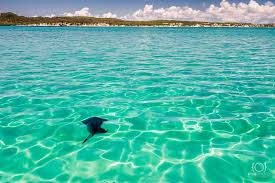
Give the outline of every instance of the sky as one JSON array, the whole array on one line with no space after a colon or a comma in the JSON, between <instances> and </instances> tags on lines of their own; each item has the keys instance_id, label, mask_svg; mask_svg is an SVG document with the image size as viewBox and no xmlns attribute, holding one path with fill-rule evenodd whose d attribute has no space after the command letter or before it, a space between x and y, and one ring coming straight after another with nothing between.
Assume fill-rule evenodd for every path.
<instances>
[{"instance_id":1,"label":"sky","mask_svg":"<svg viewBox=\"0 0 275 183\"><path fill-rule=\"evenodd\" d=\"M264 23L275 23L275 0L0 0L0 12L13 12L19 15L28 16L47 16L51 17L56 16L91 16L113 18L119 18L133 20L171 19L179 20L200 21L215 21L226 22L230 21L239 22Z\"/></svg>"}]
</instances>

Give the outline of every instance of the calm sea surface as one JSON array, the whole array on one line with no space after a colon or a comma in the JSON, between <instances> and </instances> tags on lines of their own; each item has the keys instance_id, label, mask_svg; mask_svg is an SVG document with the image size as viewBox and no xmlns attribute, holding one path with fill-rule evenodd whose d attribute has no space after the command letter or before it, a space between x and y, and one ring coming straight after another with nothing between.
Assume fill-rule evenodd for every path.
<instances>
[{"instance_id":1,"label":"calm sea surface","mask_svg":"<svg viewBox=\"0 0 275 183\"><path fill-rule=\"evenodd\" d=\"M255 182L273 182L275 175L275 29L248 28L93 28L61 27L57 28L45 27L0 27L0 182L139 182L143 183L172 182L212 182L216 183ZM109 133L96 135L83 145L82 141L88 136L88 131L81 121L92 116L96 116L109 119L103 126Z\"/></svg>"}]
</instances>

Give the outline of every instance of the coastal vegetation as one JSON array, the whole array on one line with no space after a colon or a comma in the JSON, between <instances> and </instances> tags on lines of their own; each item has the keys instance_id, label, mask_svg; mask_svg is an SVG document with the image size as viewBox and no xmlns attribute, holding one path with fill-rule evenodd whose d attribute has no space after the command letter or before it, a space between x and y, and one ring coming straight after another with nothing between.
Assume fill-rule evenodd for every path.
<instances>
[{"instance_id":1,"label":"coastal vegetation","mask_svg":"<svg viewBox=\"0 0 275 183\"><path fill-rule=\"evenodd\" d=\"M63 16L57 17L31 17L19 16L11 12L5 13L0 13L0 25L9 26L7 25L28 26L175 26L179 27L183 26L204 27L275 27L275 24L256 24L248 23L222 22L224 23L218 22L202 22L188 21L166 20L140 21L133 21L125 20L114 18L107 18L85 17L76 17L78 16L70 17Z\"/></svg>"}]
</instances>

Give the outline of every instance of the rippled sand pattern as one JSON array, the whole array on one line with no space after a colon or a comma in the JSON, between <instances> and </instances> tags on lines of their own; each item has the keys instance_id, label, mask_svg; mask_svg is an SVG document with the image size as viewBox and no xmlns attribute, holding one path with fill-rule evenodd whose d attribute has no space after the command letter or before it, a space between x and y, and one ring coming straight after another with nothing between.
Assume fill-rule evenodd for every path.
<instances>
[{"instance_id":1,"label":"rippled sand pattern","mask_svg":"<svg viewBox=\"0 0 275 183\"><path fill-rule=\"evenodd\" d=\"M233 28L56 28L0 27L0 182L143 182L212 182L216 183L255 182L274 182L275 165L275 29ZM91 116L97 116L109 119L103 126L109 133L94 136L85 145L81 143L89 133L80 121Z\"/></svg>"}]
</instances>

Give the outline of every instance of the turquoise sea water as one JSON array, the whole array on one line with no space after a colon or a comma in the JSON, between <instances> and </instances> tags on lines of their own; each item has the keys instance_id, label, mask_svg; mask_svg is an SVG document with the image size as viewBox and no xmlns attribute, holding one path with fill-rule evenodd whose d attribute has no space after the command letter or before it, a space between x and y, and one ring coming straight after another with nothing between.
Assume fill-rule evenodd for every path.
<instances>
[{"instance_id":1,"label":"turquoise sea water","mask_svg":"<svg viewBox=\"0 0 275 183\"><path fill-rule=\"evenodd\" d=\"M249 28L96 28L0 27L0 182L144 182L188 182L212 182L216 183L255 182L273 182L275 175L275 29ZM109 119L103 126L109 133L96 135L83 145L82 141L87 137L88 131L81 121L93 115Z\"/></svg>"}]
</instances>

